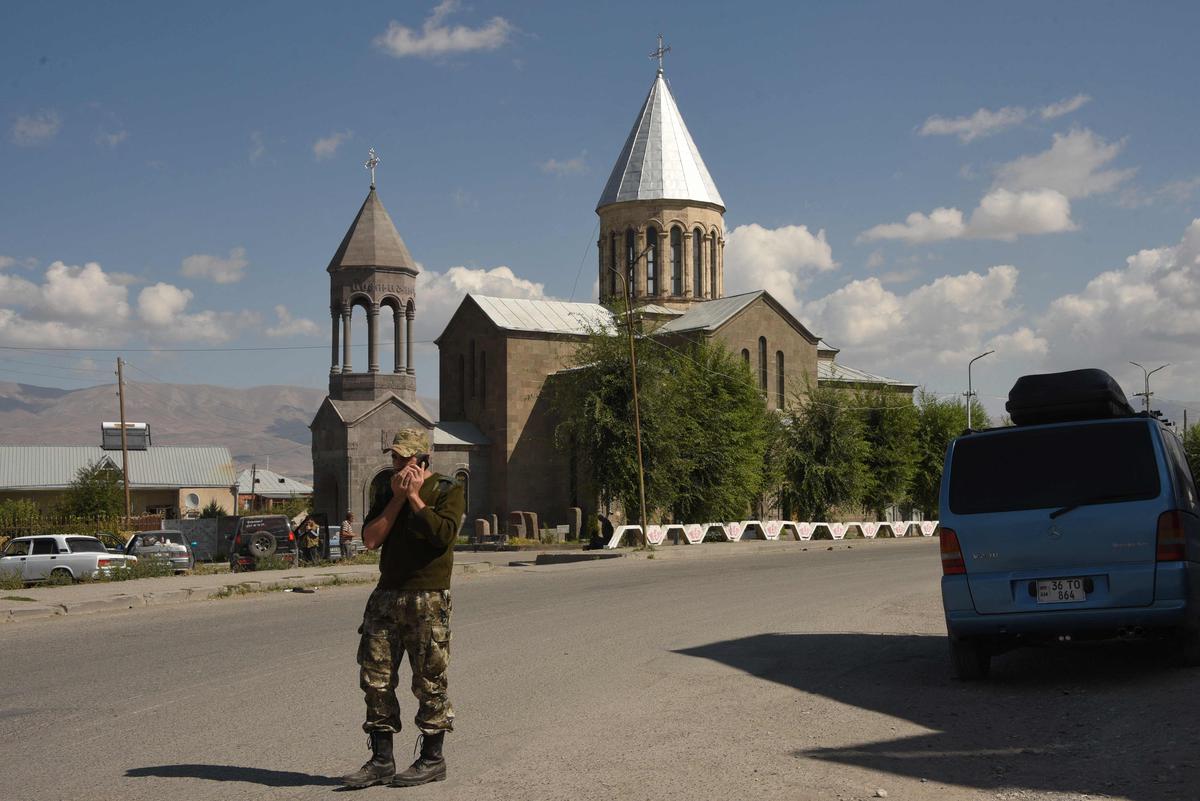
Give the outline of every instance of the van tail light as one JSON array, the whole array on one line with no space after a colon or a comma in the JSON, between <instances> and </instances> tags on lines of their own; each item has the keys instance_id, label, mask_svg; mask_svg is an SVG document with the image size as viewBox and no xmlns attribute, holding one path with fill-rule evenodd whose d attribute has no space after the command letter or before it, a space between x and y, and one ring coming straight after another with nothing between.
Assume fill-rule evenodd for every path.
<instances>
[{"instance_id":1,"label":"van tail light","mask_svg":"<svg viewBox=\"0 0 1200 801\"><path fill-rule=\"evenodd\" d=\"M288 539L290 543L295 541L295 533L291 531L289 531Z\"/></svg>"},{"instance_id":2,"label":"van tail light","mask_svg":"<svg viewBox=\"0 0 1200 801\"><path fill-rule=\"evenodd\" d=\"M1158 518L1156 544L1156 562L1182 561L1186 559L1186 540L1183 513L1177 509L1162 513Z\"/></svg>"},{"instance_id":3,"label":"van tail light","mask_svg":"<svg viewBox=\"0 0 1200 801\"><path fill-rule=\"evenodd\" d=\"M236 534L233 543L235 547L241 547L241 539L240 534Z\"/></svg>"},{"instance_id":4,"label":"van tail light","mask_svg":"<svg viewBox=\"0 0 1200 801\"><path fill-rule=\"evenodd\" d=\"M941 528L940 533L940 549L943 571L943 575L957 575L966 573L965 564L956 532L947 528Z\"/></svg>"}]
</instances>

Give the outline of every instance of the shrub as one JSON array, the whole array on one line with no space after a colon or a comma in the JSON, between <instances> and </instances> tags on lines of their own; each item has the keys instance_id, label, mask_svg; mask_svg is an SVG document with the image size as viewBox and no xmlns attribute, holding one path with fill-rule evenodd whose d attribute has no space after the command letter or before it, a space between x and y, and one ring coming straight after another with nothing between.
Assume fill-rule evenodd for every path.
<instances>
[{"instance_id":1,"label":"shrub","mask_svg":"<svg viewBox=\"0 0 1200 801\"><path fill-rule=\"evenodd\" d=\"M11 571L0 571L0 589L8 590L19 589L24 589L25 583L20 575Z\"/></svg>"}]
</instances>

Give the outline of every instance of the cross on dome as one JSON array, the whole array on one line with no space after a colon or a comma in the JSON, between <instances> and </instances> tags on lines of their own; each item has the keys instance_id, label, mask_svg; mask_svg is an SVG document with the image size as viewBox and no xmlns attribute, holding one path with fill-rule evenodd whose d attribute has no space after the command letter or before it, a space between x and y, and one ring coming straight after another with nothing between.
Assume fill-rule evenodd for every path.
<instances>
[{"instance_id":1,"label":"cross on dome","mask_svg":"<svg viewBox=\"0 0 1200 801\"><path fill-rule=\"evenodd\" d=\"M664 37L660 32L657 37L658 45L657 49L649 54L650 58L658 60L658 72L663 73L663 57L666 53L671 51L671 47L667 45L664 49L663 43Z\"/></svg>"},{"instance_id":2,"label":"cross on dome","mask_svg":"<svg viewBox=\"0 0 1200 801\"><path fill-rule=\"evenodd\" d=\"M376 184L375 179L375 168L381 161L377 155L375 150L372 146L368 152L369 159L363 164L364 168L369 170L371 174L370 186L373 190Z\"/></svg>"}]
</instances>

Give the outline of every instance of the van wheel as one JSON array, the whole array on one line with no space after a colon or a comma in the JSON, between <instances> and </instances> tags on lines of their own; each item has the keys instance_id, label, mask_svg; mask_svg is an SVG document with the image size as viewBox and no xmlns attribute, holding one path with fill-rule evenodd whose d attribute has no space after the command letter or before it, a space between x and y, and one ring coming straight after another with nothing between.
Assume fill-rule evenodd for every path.
<instances>
[{"instance_id":1,"label":"van wheel","mask_svg":"<svg viewBox=\"0 0 1200 801\"><path fill-rule=\"evenodd\" d=\"M1200 666L1200 630L1188 627L1181 630L1176 637L1174 644L1176 660L1181 667L1195 667Z\"/></svg>"},{"instance_id":2,"label":"van wheel","mask_svg":"<svg viewBox=\"0 0 1200 801\"><path fill-rule=\"evenodd\" d=\"M991 662L991 654L984 644L976 640L950 638L950 645L951 657L956 677L964 681L972 681L984 679L989 675Z\"/></svg>"}]
</instances>

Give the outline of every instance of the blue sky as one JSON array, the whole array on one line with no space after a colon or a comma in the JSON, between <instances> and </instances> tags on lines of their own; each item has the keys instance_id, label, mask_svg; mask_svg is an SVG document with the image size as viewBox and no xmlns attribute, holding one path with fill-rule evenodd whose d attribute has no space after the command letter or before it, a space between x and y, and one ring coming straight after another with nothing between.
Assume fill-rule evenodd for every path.
<instances>
[{"instance_id":1,"label":"blue sky","mask_svg":"<svg viewBox=\"0 0 1200 801\"><path fill-rule=\"evenodd\" d=\"M121 347L134 365L163 380L244 386L267 383L324 384L327 375L328 293L324 268L367 191L366 149L379 149L379 193L424 273L418 301L418 337L432 341L465 291L593 300L597 197L655 73L648 54L661 30L672 47L665 69L679 106L728 207L727 286L732 291L765 286L841 351L845 363L951 392L964 390L966 359L993 346L999 353L976 366L977 388L994 409L1018 374L1099 365L1136 390L1128 360L1174 364L1155 376L1155 390L1166 397L1200 399L1200 267L1200 193L1193 91L1199 9L1189 4L1037 3L638 4L495 3L240 4L64 3L51 15L34 3L6 2L0 21L0 346ZM0 380L78 387L108 379L113 353L0 351ZM264 346L314 346L313 351L145 353L134 349ZM437 395L433 345L422 345L417 368L421 395Z\"/></svg>"}]
</instances>

